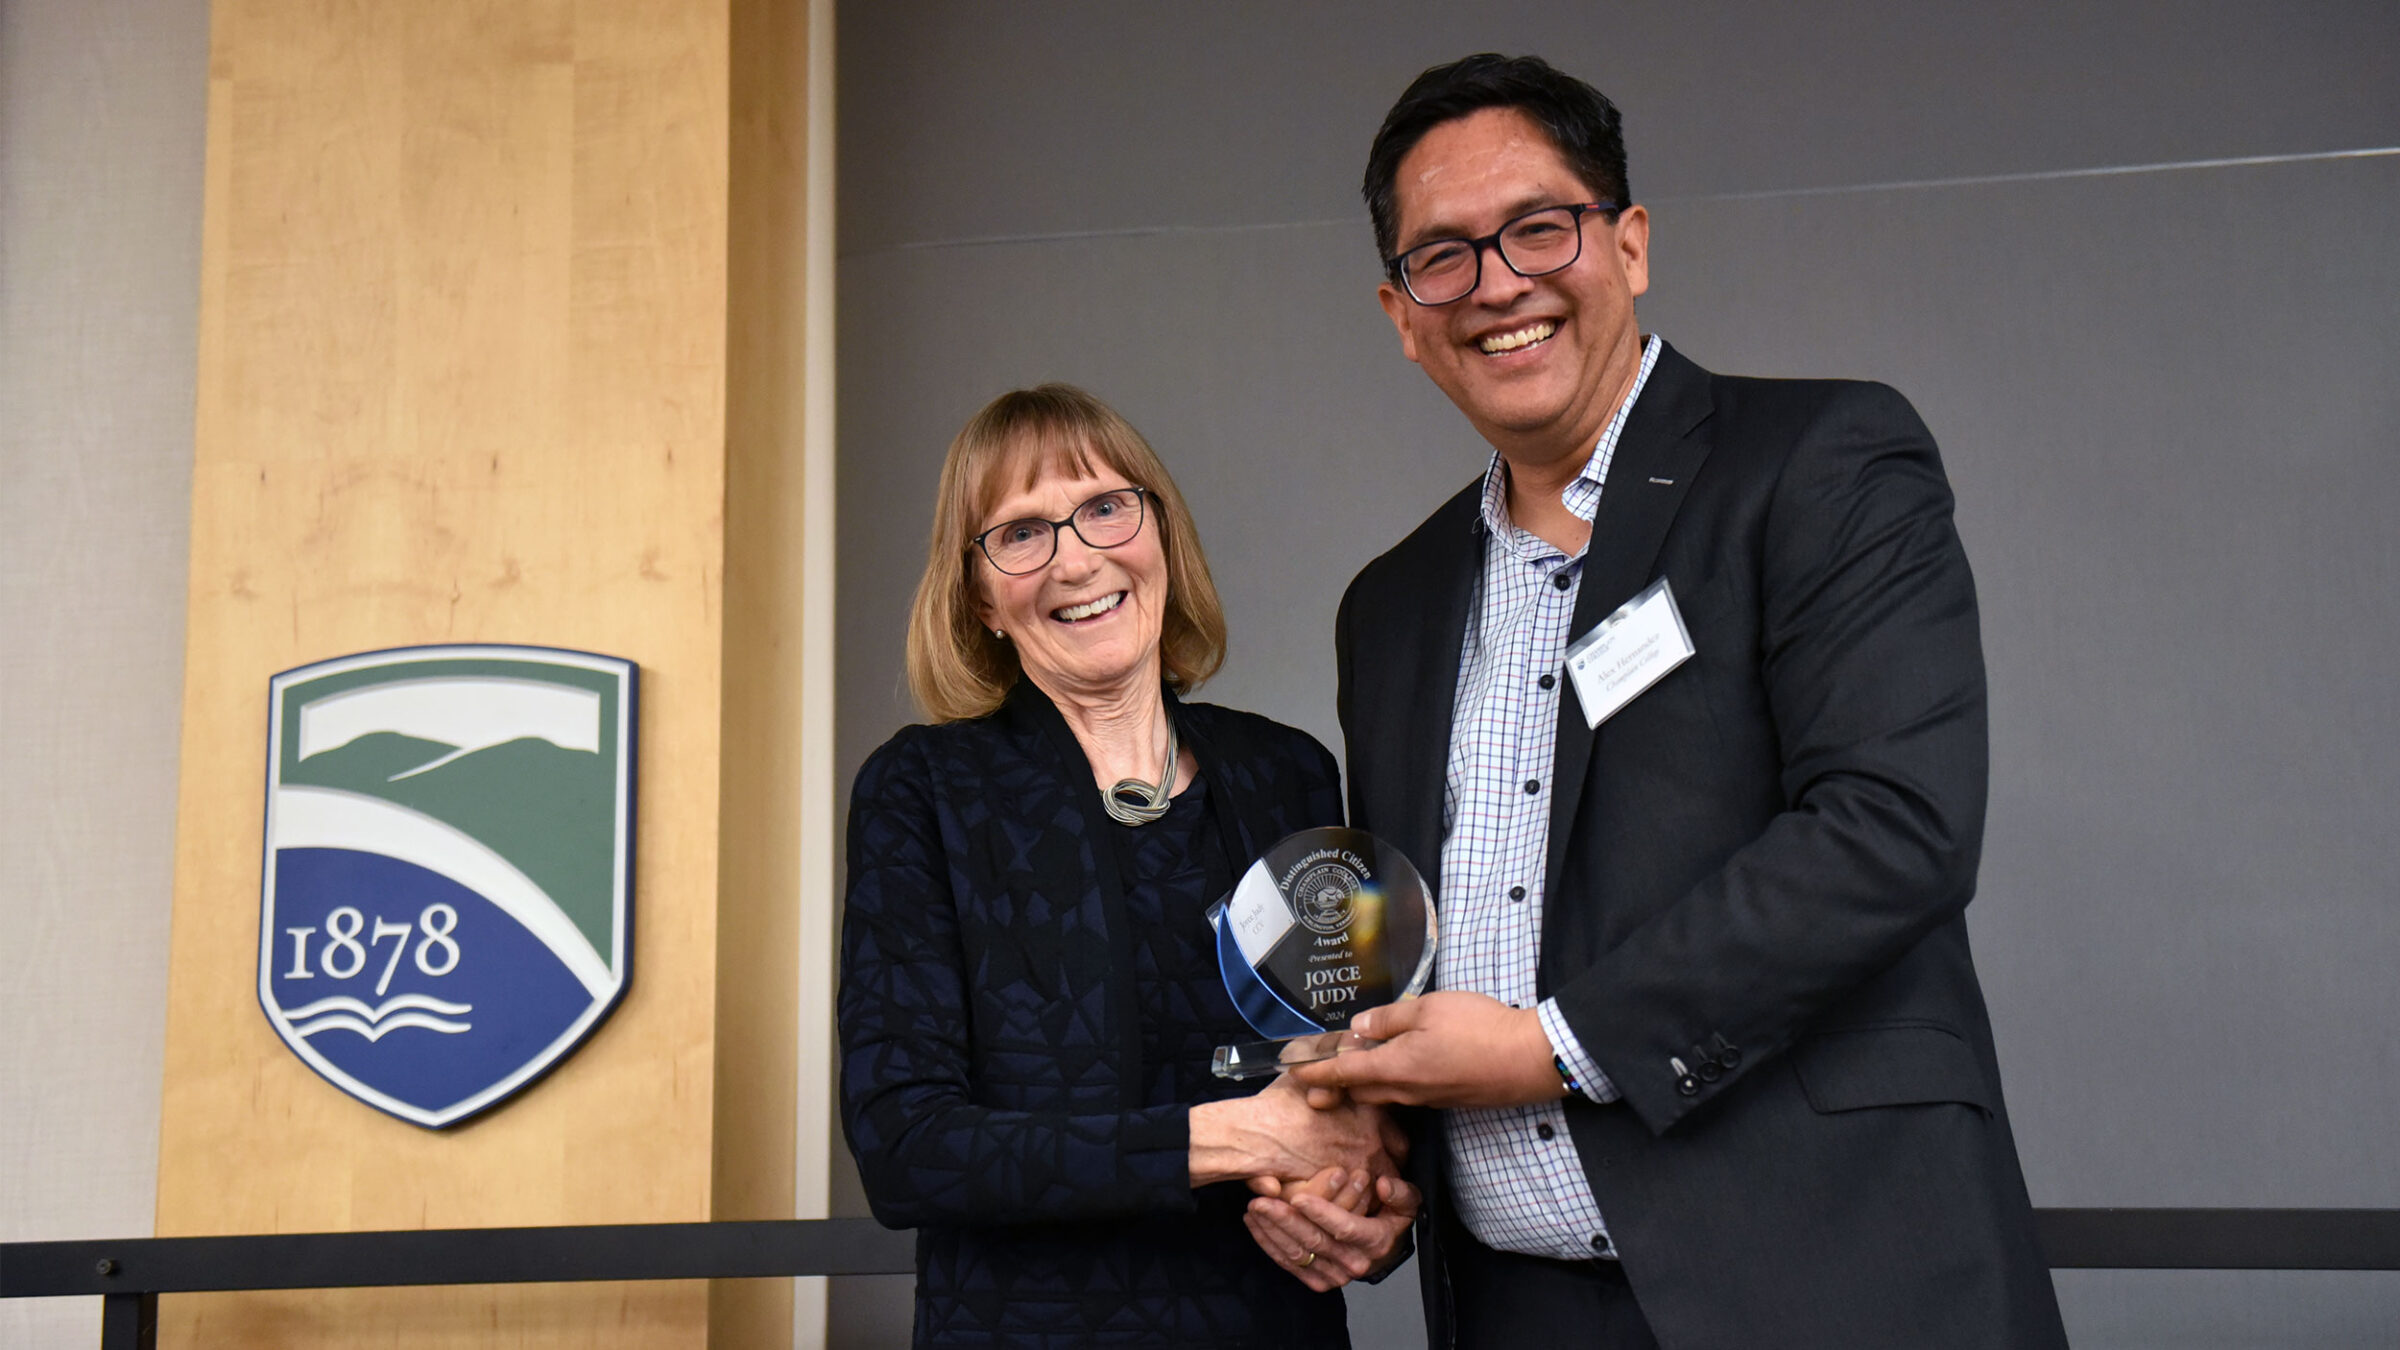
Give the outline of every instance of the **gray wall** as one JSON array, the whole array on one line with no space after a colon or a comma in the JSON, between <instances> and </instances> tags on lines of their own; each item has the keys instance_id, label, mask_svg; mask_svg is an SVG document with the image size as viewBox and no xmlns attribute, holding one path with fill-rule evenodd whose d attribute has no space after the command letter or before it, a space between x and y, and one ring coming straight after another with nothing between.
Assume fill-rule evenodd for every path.
<instances>
[{"instance_id":1,"label":"gray wall","mask_svg":"<svg viewBox=\"0 0 2400 1350\"><path fill-rule=\"evenodd\" d=\"M204 0L0 0L0 863L0 1241L117 1237L151 1232L160 1092L192 443L207 25ZM0 1301L0 1347L88 1346L98 1333L98 1299Z\"/></svg>"},{"instance_id":2,"label":"gray wall","mask_svg":"<svg viewBox=\"0 0 2400 1350\"><path fill-rule=\"evenodd\" d=\"M2400 157L2308 158L2400 144L2400 8L2227 2L2061 6L1424 4L1370 5L845 5L841 17L841 748L844 776L910 712L898 670L934 473L950 434L991 394L1048 377L1085 383L1146 430L1194 503L1231 615L1235 654L1209 695L1336 737L1329 627L1346 579L1479 468L1486 448L1398 351L1371 294L1376 272L1354 184L1380 113L1418 68L1472 50L1537 51L1608 90L1627 110L1633 188L1655 213L1653 283L1643 323L1721 371L1878 377L1909 393L1943 442L1983 594L1994 703L1994 793L1982 894L1971 913L2029 1181L2038 1205L2400 1205L2391 1122L2400 1106L2400 874L2386 840L2400 812L2400 714L2387 686L2400 610L2400 272L2388 224L2400 211ZM2400 1275L2062 1273L2056 1281L2078 1346L2386 1345L2400 1340ZM837 1343L873 1344L905 1322L905 1280L837 1289ZM1362 1345L1413 1337L1413 1279L1353 1302Z\"/></svg>"}]
</instances>

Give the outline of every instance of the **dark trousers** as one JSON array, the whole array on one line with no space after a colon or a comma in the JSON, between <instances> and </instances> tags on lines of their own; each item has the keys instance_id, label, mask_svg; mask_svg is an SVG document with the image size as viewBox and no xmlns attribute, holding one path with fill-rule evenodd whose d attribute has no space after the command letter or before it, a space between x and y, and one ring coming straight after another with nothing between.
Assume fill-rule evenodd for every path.
<instances>
[{"instance_id":1,"label":"dark trousers","mask_svg":"<svg viewBox=\"0 0 2400 1350\"><path fill-rule=\"evenodd\" d=\"M1454 1224L1445 1225L1444 1246L1456 1316L1458 1350L1535 1350L1539 1347L1587 1347L1591 1350L1658 1350L1658 1345L1618 1262L1611 1261L1557 1261L1492 1250Z\"/></svg>"}]
</instances>

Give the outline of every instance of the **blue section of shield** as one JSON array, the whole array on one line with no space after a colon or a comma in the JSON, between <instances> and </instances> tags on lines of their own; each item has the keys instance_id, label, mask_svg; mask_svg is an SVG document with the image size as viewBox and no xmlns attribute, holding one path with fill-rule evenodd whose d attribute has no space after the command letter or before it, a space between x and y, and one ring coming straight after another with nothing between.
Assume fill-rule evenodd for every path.
<instances>
[{"instance_id":1,"label":"blue section of shield","mask_svg":"<svg viewBox=\"0 0 2400 1350\"><path fill-rule=\"evenodd\" d=\"M1319 1034L1326 1029L1290 1006L1262 981L1241 951L1230 921L1215 924L1217 953L1223 982L1243 1018L1263 1037L1281 1039Z\"/></svg>"},{"instance_id":2,"label":"blue section of shield","mask_svg":"<svg viewBox=\"0 0 2400 1350\"><path fill-rule=\"evenodd\" d=\"M298 1038L356 1083L425 1111L441 1111L509 1077L545 1052L591 1005L595 998L556 956L506 912L445 876L387 856L343 849L295 848L276 852L273 997ZM344 932L356 933L349 943L335 941Z\"/></svg>"}]
</instances>

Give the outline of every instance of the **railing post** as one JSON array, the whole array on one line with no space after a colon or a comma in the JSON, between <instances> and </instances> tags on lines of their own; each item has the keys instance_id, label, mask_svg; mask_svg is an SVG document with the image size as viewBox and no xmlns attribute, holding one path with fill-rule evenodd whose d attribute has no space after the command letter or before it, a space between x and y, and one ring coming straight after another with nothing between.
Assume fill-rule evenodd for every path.
<instances>
[{"instance_id":1,"label":"railing post","mask_svg":"<svg viewBox=\"0 0 2400 1350\"><path fill-rule=\"evenodd\" d=\"M103 1294L102 1350L155 1350L157 1335L157 1295L148 1291Z\"/></svg>"}]
</instances>

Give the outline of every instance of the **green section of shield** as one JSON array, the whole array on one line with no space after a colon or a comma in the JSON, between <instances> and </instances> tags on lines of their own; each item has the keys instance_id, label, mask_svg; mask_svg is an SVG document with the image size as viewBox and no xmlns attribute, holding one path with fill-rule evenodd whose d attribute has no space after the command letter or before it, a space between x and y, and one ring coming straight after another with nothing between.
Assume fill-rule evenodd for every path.
<instances>
[{"instance_id":1,"label":"green section of shield","mask_svg":"<svg viewBox=\"0 0 2400 1350\"><path fill-rule=\"evenodd\" d=\"M490 847L545 890L607 961L615 950L613 924L618 815L616 778L620 683L612 673L534 661L444 659L397 662L330 675L285 688L279 762L283 784L332 788L386 800L443 821ZM597 753L562 748L530 737L490 747L395 783L390 778L455 750L453 745L386 732L372 733L302 761L298 756L298 708L347 690L408 680L474 676L536 681L592 690L601 695L601 750Z\"/></svg>"}]
</instances>

